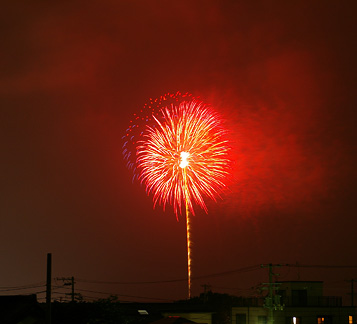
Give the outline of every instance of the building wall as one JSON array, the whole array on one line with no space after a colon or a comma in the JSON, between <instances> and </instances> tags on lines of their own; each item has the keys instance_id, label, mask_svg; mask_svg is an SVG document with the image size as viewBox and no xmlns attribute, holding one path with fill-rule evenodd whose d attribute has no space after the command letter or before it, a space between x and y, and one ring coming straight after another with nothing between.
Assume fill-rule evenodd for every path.
<instances>
[{"instance_id":1,"label":"building wall","mask_svg":"<svg viewBox=\"0 0 357 324\"><path fill-rule=\"evenodd\" d=\"M349 316L353 316L352 323L356 323L355 311L356 311L354 307L287 307L280 311L274 311L274 324L294 324L293 317L296 317L296 324L350 324L349 320L350 320ZM244 324L237 319L237 314L246 314L246 324L265 324L258 319L262 320L262 316L268 316L268 312L266 308L260 307L232 307L232 324ZM321 322L322 317L324 320ZM320 318L320 321L317 319Z\"/></svg>"},{"instance_id":2,"label":"building wall","mask_svg":"<svg viewBox=\"0 0 357 324\"><path fill-rule=\"evenodd\" d=\"M285 309L281 312L275 312L275 324L287 324L287 317L291 319L288 323L292 323L292 319L294 317L301 319L300 324L316 324L320 323L327 324L349 324L349 316L354 316L355 310L351 307L320 307L294 308L290 307Z\"/></svg>"},{"instance_id":3,"label":"building wall","mask_svg":"<svg viewBox=\"0 0 357 324\"><path fill-rule=\"evenodd\" d=\"M197 323L204 324L212 324L212 313L175 313L177 312L173 313L171 312L169 313L163 313L163 316L167 317L170 316L179 316L189 320L193 321Z\"/></svg>"},{"instance_id":4,"label":"building wall","mask_svg":"<svg viewBox=\"0 0 357 324\"><path fill-rule=\"evenodd\" d=\"M238 318L237 320L237 315L241 315L245 314L246 320L246 324L258 324L258 320L259 319L263 320L264 316L267 320L268 313L267 309L262 307L233 307L232 310L232 314L231 318L232 320L232 324L243 324ZM265 324L263 323L259 323L260 324Z\"/></svg>"},{"instance_id":5,"label":"building wall","mask_svg":"<svg viewBox=\"0 0 357 324\"><path fill-rule=\"evenodd\" d=\"M288 282L280 282L280 285L279 290L282 290L286 292L286 297L290 297L292 296L292 292L298 290L302 290L306 291L308 296L312 297L323 296L323 282L321 281L292 281Z\"/></svg>"}]
</instances>

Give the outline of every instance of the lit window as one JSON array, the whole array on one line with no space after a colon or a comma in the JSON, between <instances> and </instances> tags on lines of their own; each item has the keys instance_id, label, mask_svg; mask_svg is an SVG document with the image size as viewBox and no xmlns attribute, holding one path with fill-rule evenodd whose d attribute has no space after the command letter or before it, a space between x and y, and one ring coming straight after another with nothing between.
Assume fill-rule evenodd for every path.
<instances>
[{"instance_id":1,"label":"lit window","mask_svg":"<svg viewBox=\"0 0 357 324\"><path fill-rule=\"evenodd\" d=\"M138 310L138 313L141 315L148 315L148 312L145 310Z\"/></svg>"},{"instance_id":2,"label":"lit window","mask_svg":"<svg viewBox=\"0 0 357 324\"><path fill-rule=\"evenodd\" d=\"M301 324L301 317L297 317L293 316L295 317L287 317L286 322L286 323L291 324Z\"/></svg>"},{"instance_id":3,"label":"lit window","mask_svg":"<svg viewBox=\"0 0 357 324\"><path fill-rule=\"evenodd\" d=\"M330 315L326 315L328 316L318 316L317 319L317 324L332 324L333 322L333 317Z\"/></svg>"},{"instance_id":4,"label":"lit window","mask_svg":"<svg viewBox=\"0 0 357 324\"><path fill-rule=\"evenodd\" d=\"M301 324L301 317L293 317L292 320L292 324Z\"/></svg>"},{"instance_id":5,"label":"lit window","mask_svg":"<svg viewBox=\"0 0 357 324\"><path fill-rule=\"evenodd\" d=\"M349 324L353 324L353 316L349 316Z\"/></svg>"}]
</instances>

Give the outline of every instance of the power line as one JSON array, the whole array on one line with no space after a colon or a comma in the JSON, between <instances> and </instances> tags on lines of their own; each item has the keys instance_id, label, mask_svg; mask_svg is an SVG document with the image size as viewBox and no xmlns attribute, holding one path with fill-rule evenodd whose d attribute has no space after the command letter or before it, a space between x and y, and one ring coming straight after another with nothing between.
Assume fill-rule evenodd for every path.
<instances>
[{"instance_id":1,"label":"power line","mask_svg":"<svg viewBox=\"0 0 357 324\"><path fill-rule=\"evenodd\" d=\"M234 274L237 273L242 273L251 271L258 270L260 269L260 265L257 265L253 266L237 269L223 272L206 275L198 276L192 278L195 279L202 279L206 278L217 277Z\"/></svg>"},{"instance_id":2,"label":"power line","mask_svg":"<svg viewBox=\"0 0 357 324\"><path fill-rule=\"evenodd\" d=\"M107 295L108 297L112 296L123 297L134 298L138 299L155 300L165 301L165 302L169 301L173 301L173 299L158 298L152 297L143 296L131 295L120 294L108 292L98 291L83 289L76 289L76 291L91 293L96 294ZM69 294L65 292L55 291L51 292L55 295L60 296L68 297L68 301L70 299ZM80 294L82 297L91 299L96 300L101 299L97 296L92 296L84 295ZM39 293L43 293L47 291L40 291L42 292L37 292ZM40 297L39 299L44 299L44 297ZM67 289L69 288L65 288L63 289Z\"/></svg>"},{"instance_id":3,"label":"power line","mask_svg":"<svg viewBox=\"0 0 357 324\"><path fill-rule=\"evenodd\" d=\"M106 281L96 280L80 279L76 278L76 281L81 283L111 285L134 285L157 284L161 284L182 282L186 282L188 278L182 278L165 280L147 281ZM197 280L211 278L227 276L261 269L261 265L254 265L237 269L192 277L193 280ZM357 265L348 265L304 264L298 264L300 263L292 264L287 263L279 265L283 267L292 268L330 269L356 269ZM42 281L37 283L15 286L0 286L0 292L5 292L26 291L30 294L30 291L38 288L42 288L46 286L46 282ZM166 299L152 298L139 296L123 295L118 295L118 296L134 298L151 299L164 300ZM54 285L53 289L64 289L68 291L71 287L63 287ZM94 291L86 291L90 292L109 295L109 293ZM46 291L38 291L34 293L41 294ZM228 289L237 290L233 288L226 288L220 287L223 289ZM237 289L241 291L246 289ZM82 292L86 290L78 290Z\"/></svg>"},{"instance_id":4,"label":"power line","mask_svg":"<svg viewBox=\"0 0 357 324\"><path fill-rule=\"evenodd\" d=\"M0 292L18 291L21 290L27 290L43 287L46 285L37 285L37 286L15 287L8 287L6 290L6 287L0 287Z\"/></svg>"},{"instance_id":5,"label":"power line","mask_svg":"<svg viewBox=\"0 0 357 324\"><path fill-rule=\"evenodd\" d=\"M103 292L89 290L83 289L77 289L77 291L90 292L90 293L103 294L114 296L123 297L137 298L142 299L150 299L157 300L168 301L172 301L172 299L166 299L160 298L148 297L140 296L126 295L113 293Z\"/></svg>"},{"instance_id":6,"label":"power line","mask_svg":"<svg viewBox=\"0 0 357 324\"><path fill-rule=\"evenodd\" d=\"M352 268L357 268L357 266L351 265L311 265L293 264L282 264L282 266L294 267L301 268L319 268L332 269L345 268L349 268L354 269Z\"/></svg>"},{"instance_id":7,"label":"power line","mask_svg":"<svg viewBox=\"0 0 357 324\"><path fill-rule=\"evenodd\" d=\"M127 285L144 284L148 284L169 283L187 281L187 278L179 279L164 280L156 281L129 281L125 282L125 281L120 282L116 281L100 281L96 280L80 279L76 278L76 281L80 282L96 284L112 284ZM195 280L222 276L252 271L260 269L260 265L253 265L255 266L251 266L233 270L217 273L199 276L191 277Z\"/></svg>"},{"instance_id":8,"label":"power line","mask_svg":"<svg viewBox=\"0 0 357 324\"><path fill-rule=\"evenodd\" d=\"M3 286L1 287L0 285L0 290L3 289L12 289L25 288L23 289L29 288L41 286L44 286L45 284L45 282L44 281L40 282L31 284L15 286Z\"/></svg>"}]
</instances>

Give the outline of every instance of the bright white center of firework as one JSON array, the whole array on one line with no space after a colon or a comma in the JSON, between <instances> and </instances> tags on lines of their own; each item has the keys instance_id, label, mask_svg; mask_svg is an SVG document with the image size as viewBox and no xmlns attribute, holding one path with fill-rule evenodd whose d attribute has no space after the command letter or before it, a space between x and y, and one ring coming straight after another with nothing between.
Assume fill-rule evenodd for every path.
<instances>
[{"instance_id":1,"label":"bright white center of firework","mask_svg":"<svg viewBox=\"0 0 357 324\"><path fill-rule=\"evenodd\" d=\"M180 153L181 158L179 166L182 168L184 168L189 164L187 158L189 157L189 153L188 152L184 152L184 151Z\"/></svg>"}]
</instances>

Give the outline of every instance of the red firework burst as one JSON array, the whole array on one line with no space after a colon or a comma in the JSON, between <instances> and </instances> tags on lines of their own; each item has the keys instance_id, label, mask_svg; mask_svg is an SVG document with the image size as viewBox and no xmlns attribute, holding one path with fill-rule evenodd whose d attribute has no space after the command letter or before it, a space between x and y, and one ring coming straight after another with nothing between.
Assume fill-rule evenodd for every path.
<instances>
[{"instance_id":1,"label":"red firework burst","mask_svg":"<svg viewBox=\"0 0 357 324\"><path fill-rule=\"evenodd\" d=\"M207 212L204 196L214 199L218 196L221 189L225 187L225 179L228 173L230 163L228 157L229 148L225 136L226 132L222 125L218 114L209 106L197 100L182 101L178 106L173 104L162 109L159 116L152 116L156 123L156 127L148 126L147 130L137 148L137 168L139 172L139 178L146 186L148 194L153 194L154 206L158 203L163 205L164 210L167 203L173 205L176 216L182 211L182 203L186 203L186 210L190 210L194 215L193 202L195 202Z\"/></svg>"},{"instance_id":2,"label":"red firework burst","mask_svg":"<svg viewBox=\"0 0 357 324\"><path fill-rule=\"evenodd\" d=\"M150 99L148 103L145 104L139 112L134 114L132 119L122 139L123 141L123 149L122 153L128 169L134 172L134 179L137 179L139 175L137 168L137 149L147 131L148 127L156 127L157 123L154 117L159 120L162 120L161 110L168 106L175 105L179 105L181 102L193 100L195 98L189 93L183 93L179 92L173 93L167 93L155 99Z\"/></svg>"}]
</instances>

